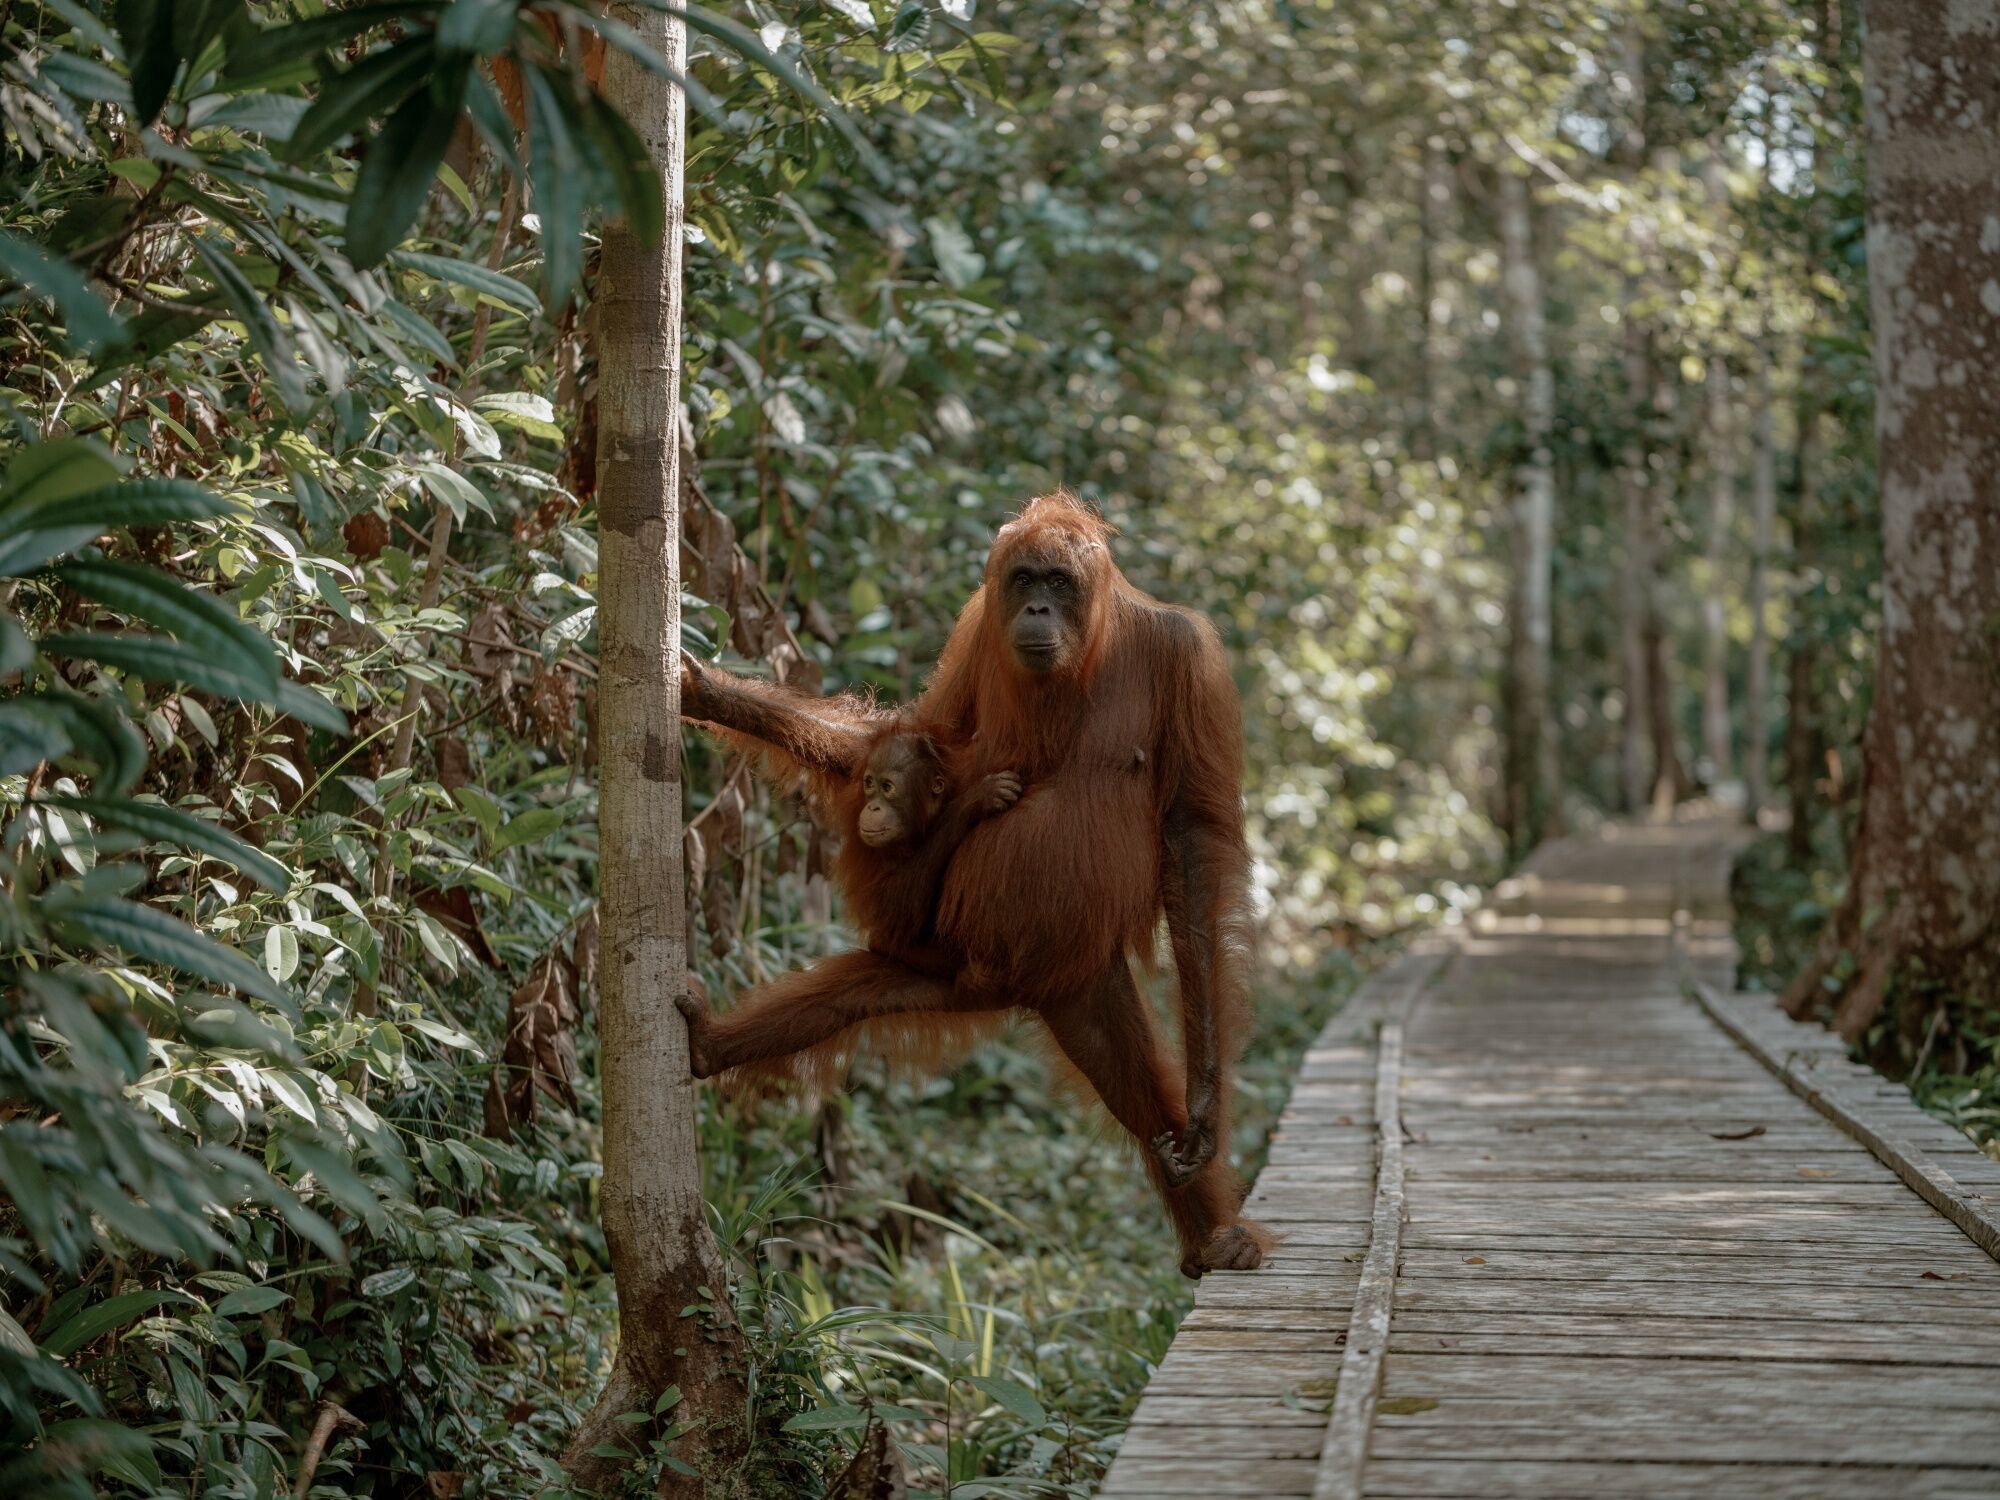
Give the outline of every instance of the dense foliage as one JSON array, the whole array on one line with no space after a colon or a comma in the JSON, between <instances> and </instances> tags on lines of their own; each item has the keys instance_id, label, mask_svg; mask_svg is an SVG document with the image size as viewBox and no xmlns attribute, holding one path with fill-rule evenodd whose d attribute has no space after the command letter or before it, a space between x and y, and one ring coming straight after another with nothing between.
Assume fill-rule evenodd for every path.
<instances>
[{"instance_id":1,"label":"dense foliage","mask_svg":"<svg viewBox=\"0 0 2000 1500\"><path fill-rule=\"evenodd\" d=\"M348 6L24 0L2 8L0 456L0 795L7 1001L0 1019L0 1398L8 1492L272 1495L313 1467L314 1494L525 1494L561 1484L554 1457L601 1376L616 1320L595 1211L592 245L603 212L660 218L629 129L595 95L596 57L631 34L567 0L395 0ZM1530 172L1554 367L1556 738L1564 820L1619 807L1621 467L1638 442L1664 503L1655 565L1676 660L1695 660L1705 596L1726 598L1732 701L1746 676L1745 514L1709 549L1708 466L1756 437L1708 432L1705 381L1770 410L1785 528L1766 622L1804 662L1810 775L1771 746L1833 850L1865 698L1874 528L1853 25L1838 6L1197 4L836 0L689 9L687 645L901 698L917 686L1008 507L1060 481L1103 503L1137 582L1210 611L1225 631L1245 696L1265 966L1240 1149L1254 1152L1296 1055L1372 943L1470 902L1507 847L1496 796L1509 500L1522 457L1521 374L1504 338L1496 212L1499 173ZM709 1198L756 1363L754 1420L795 1494L832 1491L870 1421L886 1423L921 1489L950 1495L1087 1493L1185 1303L1162 1221L1121 1147L1081 1129L1030 1050L1001 1045L921 1085L874 1076L825 1107L711 1101L703 1126ZM722 995L840 944L816 833L715 745L689 738L691 924L709 987ZM1629 381L1630 322L1643 322L1658 382ZM1698 693L1676 677L1674 727L1694 740Z\"/></svg>"}]
</instances>

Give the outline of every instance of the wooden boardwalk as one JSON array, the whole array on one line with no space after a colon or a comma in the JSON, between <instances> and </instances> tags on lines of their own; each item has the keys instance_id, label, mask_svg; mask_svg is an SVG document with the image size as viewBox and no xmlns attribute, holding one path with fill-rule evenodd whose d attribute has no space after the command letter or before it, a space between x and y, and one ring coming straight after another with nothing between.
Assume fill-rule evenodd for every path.
<instances>
[{"instance_id":1,"label":"wooden boardwalk","mask_svg":"<svg viewBox=\"0 0 2000 1500\"><path fill-rule=\"evenodd\" d=\"M1451 950L1407 957L1364 989L1308 1055L1249 1208L1287 1237L1263 1271L1210 1278L1150 1385L1101 1493L1107 1496L1412 1497L2000 1497L2000 1266L1973 1242L2000 1220L2000 1166L1914 1108L1902 1090L1848 1064L1824 1032L1786 1022L1766 997L1725 994L1734 964L1723 901L1734 830L1700 822L1664 827L1617 826L1543 849ZM1400 1113L1400 1131L1378 1141L1378 1121Z\"/></svg>"}]
</instances>

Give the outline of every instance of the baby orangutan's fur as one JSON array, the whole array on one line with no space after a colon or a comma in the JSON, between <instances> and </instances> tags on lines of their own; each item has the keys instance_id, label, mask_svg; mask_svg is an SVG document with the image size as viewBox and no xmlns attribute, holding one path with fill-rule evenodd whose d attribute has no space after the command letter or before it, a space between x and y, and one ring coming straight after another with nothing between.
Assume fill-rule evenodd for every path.
<instances>
[{"instance_id":1,"label":"baby orangutan's fur","mask_svg":"<svg viewBox=\"0 0 2000 1500\"><path fill-rule=\"evenodd\" d=\"M1020 778L1010 771L991 772L959 785L940 739L897 720L874 732L858 774L822 787L842 838L832 872L853 920L868 942L868 954L886 958L930 979L954 982L963 967L963 953L937 935L935 916L945 872L959 845L974 825L1015 805L1021 794ZM710 1013L705 995L684 997L680 1007L688 1021L691 1067L697 1078L724 1073L773 1073L810 1082L844 1063L859 1018L836 1006L806 1007L794 998L790 975L746 994L723 1016ZM954 1028L941 1035L934 1024L883 1038L899 1057L932 1053L946 1043L961 1040ZM805 972L818 975L838 957Z\"/></svg>"}]
</instances>

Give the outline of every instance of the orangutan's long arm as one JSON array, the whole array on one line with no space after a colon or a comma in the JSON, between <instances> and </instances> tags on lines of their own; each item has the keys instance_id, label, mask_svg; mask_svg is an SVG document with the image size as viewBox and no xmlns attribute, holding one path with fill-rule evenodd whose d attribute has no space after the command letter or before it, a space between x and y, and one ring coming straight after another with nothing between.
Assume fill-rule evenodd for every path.
<instances>
[{"instance_id":1,"label":"orangutan's long arm","mask_svg":"<svg viewBox=\"0 0 2000 1500\"><path fill-rule=\"evenodd\" d=\"M777 768L846 781L859 773L874 726L889 714L854 698L816 698L776 685L737 677L702 663L682 652L681 716L718 728L779 760Z\"/></svg>"},{"instance_id":2,"label":"orangutan's long arm","mask_svg":"<svg viewBox=\"0 0 2000 1500\"><path fill-rule=\"evenodd\" d=\"M1190 1177L1224 1144L1217 1139L1227 1119L1228 1071L1247 1011L1245 976L1249 945L1247 902L1249 859L1241 809L1242 751L1241 707L1221 646L1205 622L1188 622L1191 657L1185 679L1187 698L1170 717L1166 763L1172 790L1164 822L1163 895L1177 977L1186 1060L1186 1125L1171 1162L1162 1159L1170 1177Z\"/></svg>"}]
</instances>

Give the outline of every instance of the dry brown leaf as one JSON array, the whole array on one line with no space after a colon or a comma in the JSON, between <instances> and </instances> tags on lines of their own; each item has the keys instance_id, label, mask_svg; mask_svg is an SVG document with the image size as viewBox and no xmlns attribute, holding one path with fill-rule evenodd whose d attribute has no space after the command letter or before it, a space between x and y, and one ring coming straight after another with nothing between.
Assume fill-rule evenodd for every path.
<instances>
[{"instance_id":1,"label":"dry brown leaf","mask_svg":"<svg viewBox=\"0 0 2000 1500\"><path fill-rule=\"evenodd\" d=\"M1487 1264L1486 1258L1479 1256L1471 1256L1464 1259L1464 1263L1470 1265L1482 1265Z\"/></svg>"},{"instance_id":2,"label":"dry brown leaf","mask_svg":"<svg viewBox=\"0 0 2000 1500\"><path fill-rule=\"evenodd\" d=\"M1766 1128L1761 1125L1752 1125L1740 1131L1709 1132L1712 1138L1719 1140L1736 1141L1752 1139L1766 1134Z\"/></svg>"}]
</instances>

